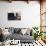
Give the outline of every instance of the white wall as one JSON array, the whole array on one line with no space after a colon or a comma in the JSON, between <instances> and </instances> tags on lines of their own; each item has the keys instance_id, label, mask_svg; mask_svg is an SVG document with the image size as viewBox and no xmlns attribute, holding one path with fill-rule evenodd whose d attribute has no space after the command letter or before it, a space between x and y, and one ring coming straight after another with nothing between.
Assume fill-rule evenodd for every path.
<instances>
[{"instance_id":1,"label":"white wall","mask_svg":"<svg viewBox=\"0 0 46 46\"><path fill-rule=\"evenodd\" d=\"M26 2L22 2L18 1L19 2L16 1L11 3L5 2L1 2L0 0L0 27L12 27L10 26L15 27L22 27L20 28L29 27L36 26L40 26L40 4L38 2L34 1L35 2L31 1L28 5ZM19 12L21 15L21 20L19 21L13 20L15 21L10 21L7 19L8 17L7 18L8 14L7 16L8 12L15 12L13 13Z\"/></svg>"}]
</instances>

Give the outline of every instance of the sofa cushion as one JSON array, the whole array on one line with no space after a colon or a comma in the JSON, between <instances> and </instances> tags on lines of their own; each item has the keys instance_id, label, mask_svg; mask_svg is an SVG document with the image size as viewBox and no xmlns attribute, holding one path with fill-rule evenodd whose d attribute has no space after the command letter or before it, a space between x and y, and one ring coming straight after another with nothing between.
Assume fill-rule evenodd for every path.
<instances>
[{"instance_id":1,"label":"sofa cushion","mask_svg":"<svg viewBox=\"0 0 46 46\"><path fill-rule=\"evenodd\" d=\"M14 33L20 33L21 29L19 28L14 28Z\"/></svg>"}]
</instances>

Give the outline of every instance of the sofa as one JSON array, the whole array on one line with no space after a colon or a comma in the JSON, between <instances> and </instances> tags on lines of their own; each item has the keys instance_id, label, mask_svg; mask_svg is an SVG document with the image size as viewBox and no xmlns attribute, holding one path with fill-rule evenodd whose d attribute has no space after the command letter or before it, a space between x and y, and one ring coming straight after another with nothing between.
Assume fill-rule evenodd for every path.
<instances>
[{"instance_id":1,"label":"sofa","mask_svg":"<svg viewBox=\"0 0 46 46\"><path fill-rule=\"evenodd\" d=\"M20 40L21 43L30 43L34 41L34 37L33 38L32 31L31 30L30 31L29 30L27 30L28 28L13 28L13 27L8 28L8 32L10 32L10 35L7 36L4 36L4 40L7 40L7 39L13 40L14 38L15 40ZM23 29L23 31L26 31L26 32L24 32L24 35L22 31L22 29ZM29 31L29 33L27 31ZM27 30L27 31L26 30Z\"/></svg>"}]
</instances>

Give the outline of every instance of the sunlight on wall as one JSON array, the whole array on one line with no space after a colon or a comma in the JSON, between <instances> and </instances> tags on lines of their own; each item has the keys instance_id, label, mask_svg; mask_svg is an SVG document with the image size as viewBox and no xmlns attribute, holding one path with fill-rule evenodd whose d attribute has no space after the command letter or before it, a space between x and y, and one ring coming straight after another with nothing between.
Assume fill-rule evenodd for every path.
<instances>
[{"instance_id":1,"label":"sunlight on wall","mask_svg":"<svg viewBox=\"0 0 46 46\"><path fill-rule=\"evenodd\" d=\"M5 27L15 27L22 28L26 27L24 28L30 27L30 28L34 26L40 26L40 5L37 1L33 2L35 1L32 1L28 4L25 2L18 1L20 2L15 1L17 2L8 3L4 2L0 2L0 26ZM7 15L8 17L7 13L9 12L15 12L13 13L19 12L21 16L21 20L19 21L13 20L15 21L8 21Z\"/></svg>"}]
</instances>

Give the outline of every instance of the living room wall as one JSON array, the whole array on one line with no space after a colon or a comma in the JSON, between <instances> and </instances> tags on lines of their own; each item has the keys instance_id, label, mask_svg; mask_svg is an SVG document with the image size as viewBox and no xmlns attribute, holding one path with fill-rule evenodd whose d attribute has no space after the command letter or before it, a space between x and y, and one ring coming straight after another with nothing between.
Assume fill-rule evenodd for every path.
<instances>
[{"instance_id":1,"label":"living room wall","mask_svg":"<svg viewBox=\"0 0 46 46\"><path fill-rule=\"evenodd\" d=\"M36 1L32 1L28 3L30 4L27 4L27 3L23 1L24 2L20 1L13 1L12 3L0 1L0 27L11 27L22 28L26 28L30 27L30 28L34 26L40 26L40 4ZM13 13L19 12L21 16L21 20L15 20L9 21L8 18L8 13L10 12L15 12Z\"/></svg>"}]
</instances>

